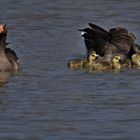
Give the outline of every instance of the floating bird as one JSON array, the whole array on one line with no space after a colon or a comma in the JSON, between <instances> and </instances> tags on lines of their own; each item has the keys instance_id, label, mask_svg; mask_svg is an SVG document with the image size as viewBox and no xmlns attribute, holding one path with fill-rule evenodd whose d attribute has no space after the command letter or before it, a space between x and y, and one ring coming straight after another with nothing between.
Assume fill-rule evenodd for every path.
<instances>
[{"instance_id":1,"label":"floating bird","mask_svg":"<svg viewBox=\"0 0 140 140\"><path fill-rule=\"evenodd\" d=\"M93 62L91 66L90 64L90 71L91 69L94 70L98 70L101 71L99 70L103 71L101 70L105 71L103 70L107 71L110 70L108 71L113 70L119 70L123 67L121 65L123 61L123 60L120 55L115 55L111 57L111 62L105 61L101 56L100 58L98 57L100 59L95 59L97 60Z\"/></svg>"},{"instance_id":2,"label":"floating bird","mask_svg":"<svg viewBox=\"0 0 140 140\"><path fill-rule=\"evenodd\" d=\"M97 56L96 52L92 51L93 52L90 52L87 59L73 59L69 61L68 62L67 66L71 69L79 69L89 67L89 65L91 65L93 61L95 61L97 59L98 55Z\"/></svg>"},{"instance_id":3,"label":"floating bird","mask_svg":"<svg viewBox=\"0 0 140 140\"><path fill-rule=\"evenodd\" d=\"M94 62L95 61L101 57L97 54L96 53L95 51L90 51L92 52L89 52L87 59L87 61L84 61L82 64L82 68L85 69L90 68Z\"/></svg>"},{"instance_id":4,"label":"floating bird","mask_svg":"<svg viewBox=\"0 0 140 140\"><path fill-rule=\"evenodd\" d=\"M103 56L110 55L116 53L120 53L126 55L127 57L129 53L130 56L130 49L132 45L134 50L138 49L137 48L137 45L134 44L134 42L136 39L136 35L133 33L128 33L128 30L125 28L120 27L109 29L111 30L107 31L104 29L103 28L91 23L89 23L89 25L91 28L80 29L79 31L82 31L81 35L82 35L86 45L87 51L93 50L98 54L103 57Z\"/></svg>"},{"instance_id":5,"label":"floating bird","mask_svg":"<svg viewBox=\"0 0 140 140\"><path fill-rule=\"evenodd\" d=\"M131 60L132 58L132 67L140 67L140 53L136 53L134 55L133 53Z\"/></svg>"},{"instance_id":6,"label":"floating bird","mask_svg":"<svg viewBox=\"0 0 140 140\"><path fill-rule=\"evenodd\" d=\"M82 67L83 62L88 61L85 59L71 59L73 60L69 60L67 66L71 69L81 69Z\"/></svg>"},{"instance_id":7,"label":"floating bird","mask_svg":"<svg viewBox=\"0 0 140 140\"><path fill-rule=\"evenodd\" d=\"M87 59L78 59L70 60L68 63L68 67L76 69L98 70L104 71L116 70L120 70L126 68L136 67L140 67L140 45L139 45L135 43L136 37L137 36L133 33L129 33L127 29L122 27L120 27L112 28L108 31L99 26L92 23L88 23L89 26L90 27L78 30L82 32L81 34L84 40L87 51L88 52Z\"/></svg>"},{"instance_id":8,"label":"floating bird","mask_svg":"<svg viewBox=\"0 0 140 140\"><path fill-rule=\"evenodd\" d=\"M19 60L19 59L14 51L9 48L6 48L7 43L6 42L7 32L7 28L5 24L1 23L0 24L0 71L17 71L21 70L21 64Z\"/></svg>"}]
</instances>

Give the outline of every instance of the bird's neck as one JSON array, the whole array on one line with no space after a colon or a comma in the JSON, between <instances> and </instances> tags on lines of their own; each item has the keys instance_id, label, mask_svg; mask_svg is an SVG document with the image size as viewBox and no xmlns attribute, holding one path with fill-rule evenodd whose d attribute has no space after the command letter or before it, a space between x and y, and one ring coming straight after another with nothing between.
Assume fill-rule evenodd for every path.
<instances>
[{"instance_id":1,"label":"bird's neck","mask_svg":"<svg viewBox=\"0 0 140 140\"><path fill-rule=\"evenodd\" d=\"M92 65L93 63L93 61L91 60L89 60L89 64Z\"/></svg>"}]
</instances>

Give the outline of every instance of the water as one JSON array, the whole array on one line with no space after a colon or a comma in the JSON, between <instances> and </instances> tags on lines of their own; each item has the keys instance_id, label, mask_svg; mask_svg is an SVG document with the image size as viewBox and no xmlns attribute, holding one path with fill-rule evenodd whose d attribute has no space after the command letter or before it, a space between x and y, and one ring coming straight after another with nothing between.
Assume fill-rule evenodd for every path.
<instances>
[{"instance_id":1,"label":"water","mask_svg":"<svg viewBox=\"0 0 140 140\"><path fill-rule=\"evenodd\" d=\"M108 73L93 73L82 71L72 71L68 69L66 65L68 60L74 58L84 58L86 53L84 43L77 29L86 27L88 22L92 22L105 28L106 29L110 29L111 27L122 26L128 28L130 32L136 33L137 37L137 43L140 43L140 21L139 19L140 15L139 11L140 1L136 0L130 1L132 0L109 0L111 1L101 0L96 1L90 0L72 0L68 1L62 0L32 0L28 1L10 0L1 0L0 17L0 21L7 23L8 29L8 36L7 40L10 44L9 47L15 50L23 64L23 68L22 72L16 75L4 74L0 74L0 80L2 83L0 86L0 139L3 140L138 140L140 136L140 97L139 93L140 89L139 85L140 81L139 76L140 70L128 70L115 73L112 72Z\"/></svg>"}]
</instances>

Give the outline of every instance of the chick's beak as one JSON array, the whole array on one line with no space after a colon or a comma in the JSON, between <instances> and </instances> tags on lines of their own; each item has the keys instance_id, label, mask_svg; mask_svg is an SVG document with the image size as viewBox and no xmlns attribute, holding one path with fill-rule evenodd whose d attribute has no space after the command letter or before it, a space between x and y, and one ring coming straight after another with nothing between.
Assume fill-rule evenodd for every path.
<instances>
[{"instance_id":1,"label":"chick's beak","mask_svg":"<svg viewBox=\"0 0 140 140\"><path fill-rule=\"evenodd\" d=\"M95 58L96 60L101 58L100 57L100 56L97 55Z\"/></svg>"},{"instance_id":2,"label":"chick's beak","mask_svg":"<svg viewBox=\"0 0 140 140\"><path fill-rule=\"evenodd\" d=\"M120 61L120 64L126 64L130 65L132 63L127 59L120 59L119 63Z\"/></svg>"}]
</instances>

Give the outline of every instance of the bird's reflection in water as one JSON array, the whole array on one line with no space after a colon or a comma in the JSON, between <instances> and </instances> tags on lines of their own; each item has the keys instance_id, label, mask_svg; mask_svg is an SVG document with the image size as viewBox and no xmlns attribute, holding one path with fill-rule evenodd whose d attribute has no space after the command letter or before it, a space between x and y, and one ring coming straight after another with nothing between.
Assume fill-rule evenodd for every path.
<instances>
[{"instance_id":1,"label":"bird's reflection in water","mask_svg":"<svg viewBox=\"0 0 140 140\"><path fill-rule=\"evenodd\" d=\"M3 87L8 81L13 74L14 76L14 73L10 72L0 72L0 87Z\"/></svg>"}]
</instances>

